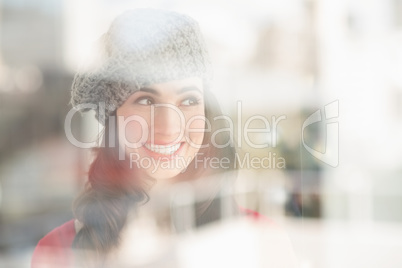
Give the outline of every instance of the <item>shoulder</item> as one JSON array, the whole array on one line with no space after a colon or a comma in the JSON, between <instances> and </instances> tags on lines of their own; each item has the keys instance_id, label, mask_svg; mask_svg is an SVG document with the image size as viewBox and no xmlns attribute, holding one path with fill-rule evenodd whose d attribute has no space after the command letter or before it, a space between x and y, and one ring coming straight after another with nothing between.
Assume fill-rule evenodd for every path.
<instances>
[{"instance_id":1,"label":"shoulder","mask_svg":"<svg viewBox=\"0 0 402 268\"><path fill-rule=\"evenodd\" d=\"M74 239L76 233L75 230L74 220L71 220L57 227L50 232L46 235L39 241L38 246L50 246L63 247L67 247L71 246Z\"/></svg>"},{"instance_id":2,"label":"shoulder","mask_svg":"<svg viewBox=\"0 0 402 268\"><path fill-rule=\"evenodd\" d=\"M57 262L63 264L67 264L72 256L72 252L71 247L76 234L74 220L70 220L54 229L46 235L40 240L35 248L32 258L31 263L32 268L48 266L53 261L57 260Z\"/></svg>"}]
</instances>

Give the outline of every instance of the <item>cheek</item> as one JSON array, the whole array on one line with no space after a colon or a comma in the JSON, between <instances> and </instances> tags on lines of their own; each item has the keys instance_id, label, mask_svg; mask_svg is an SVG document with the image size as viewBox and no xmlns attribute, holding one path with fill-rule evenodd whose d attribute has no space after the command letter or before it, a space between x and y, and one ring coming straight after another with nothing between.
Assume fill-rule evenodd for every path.
<instances>
[{"instance_id":1,"label":"cheek","mask_svg":"<svg viewBox=\"0 0 402 268\"><path fill-rule=\"evenodd\" d=\"M194 114L191 116L197 116L197 119L190 120L191 117L188 117L186 122L188 122L186 125L186 130L188 131L187 135L193 143L198 144L196 145L201 145L204 137L206 120L206 119L202 110L198 114Z\"/></svg>"},{"instance_id":2,"label":"cheek","mask_svg":"<svg viewBox=\"0 0 402 268\"><path fill-rule=\"evenodd\" d=\"M127 145L131 143L136 143L140 142L141 143L146 141L148 134L148 122L146 117L139 115L132 116L122 116L118 118L119 134L119 140L121 144Z\"/></svg>"},{"instance_id":3,"label":"cheek","mask_svg":"<svg viewBox=\"0 0 402 268\"><path fill-rule=\"evenodd\" d=\"M139 142L140 141L143 134L143 129L140 123L135 121L131 121L133 122L129 122L125 127L125 129L120 129L119 133L121 133L121 138L126 140L131 143Z\"/></svg>"}]
</instances>

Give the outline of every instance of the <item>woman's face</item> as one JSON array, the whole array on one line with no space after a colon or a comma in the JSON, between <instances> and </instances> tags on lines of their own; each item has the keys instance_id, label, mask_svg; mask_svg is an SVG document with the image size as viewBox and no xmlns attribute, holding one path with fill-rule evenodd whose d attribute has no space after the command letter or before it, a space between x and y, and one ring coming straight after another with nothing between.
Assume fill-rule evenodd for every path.
<instances>
[{"instance_id":1,"label":"woman's face","mask_svg":"<svg viewBox=\"0 0 402 268\"><path fill-rule=\"evenodd\" d=\"M205 119L203 87L202 80L197 77L183 79L156 84L145 87L132 94L116 112L117 117L120 149L124 148L125 156L129 159L131 167L141 174L158 180L172 178L184 171L195 156L204 138L205 126Z\"/></svg>"}]
</instances>

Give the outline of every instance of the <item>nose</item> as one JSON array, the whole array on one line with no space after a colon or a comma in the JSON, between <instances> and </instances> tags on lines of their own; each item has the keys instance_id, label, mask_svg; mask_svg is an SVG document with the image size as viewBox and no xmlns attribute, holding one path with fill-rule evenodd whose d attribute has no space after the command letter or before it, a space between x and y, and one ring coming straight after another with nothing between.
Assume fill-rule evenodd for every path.
<instances>
[{"instance_id":1,"label":"nose","mask_svg":"<svg viewBox=\"0 0 402 268\"><path fill-rule=\"evenodd\" d=\"M153 125L155 136L155 141L158 141L166 143L172 142L179 138L180 135L185 133L181 133L184 128L185 121L183 115L179 109L175 106L171 105L162 105L154 108L154 125Z\"/></svg>"}]
</instances>

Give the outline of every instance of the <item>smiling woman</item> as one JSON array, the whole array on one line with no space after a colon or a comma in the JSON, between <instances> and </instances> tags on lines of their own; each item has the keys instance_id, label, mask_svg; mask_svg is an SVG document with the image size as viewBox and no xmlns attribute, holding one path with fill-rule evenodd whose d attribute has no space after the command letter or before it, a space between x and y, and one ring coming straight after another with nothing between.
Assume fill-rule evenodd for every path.
<instances>
[{"instance_id":1,"label":"smiling woman","mask_svg":"<svg viewBox=\"0 0 402 268\"><path fill-rule=\"evenodd\" d=\"M188 182L214 175L217 179L208 190L208 199L195 204L195 225L201 226L218 220L221 216L221 203L216 199L224 182L234 177L227 178L224 171L235 170L235 152L229 133L222 132L214 139L223 140L228 146L215 147L211 142L211 134L227 126L225 120L213 120L222 115L217 101L211 92L211 68L206 48L197 22L185 15L170 11L150 9L140 9L126 12L115 19L107 32L98 40L101 49L96 64L90 64L77 73L73 82L71 103L77 110L81 107L105 107L105 113L95 108L96 118L105 126L101 148L95 148L96 156L88 172L88 181L82 194L75 200L73 208L75 219L57 228L42 239L36 248L32 261L32 267L74 265L96 267L102 266L112 251L119 247L122 232L132 211L140 211L147 200L152 199L152 186ZM224 159L228 168L198 168L200 157L194 162L196 156ZM230 198L225 214L239 214L238 206ZM174 222L174 229L179 230L180 222ZM75 254L71 249L77 249Z\"/></svg>"}]
</instances>

